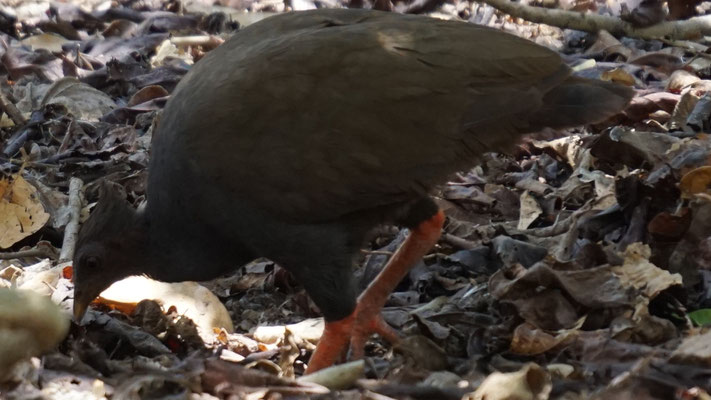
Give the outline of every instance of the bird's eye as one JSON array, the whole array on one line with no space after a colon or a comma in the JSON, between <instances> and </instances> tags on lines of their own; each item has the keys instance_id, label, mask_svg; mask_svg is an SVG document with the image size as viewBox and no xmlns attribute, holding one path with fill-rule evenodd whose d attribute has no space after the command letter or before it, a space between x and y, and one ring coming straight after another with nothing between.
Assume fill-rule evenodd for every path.
<instances>
[{"instance_id":1,"label":"bird's eye","mask_svg":"<svg viewBox=\"0 0 711 400\"><path fill-rule=\"evenodd\" d=\"M96 269L100 266L100 261L98 257L94 256L88 256L84 261L84 266L89 269Z\"/></svg>"}]
</instances>

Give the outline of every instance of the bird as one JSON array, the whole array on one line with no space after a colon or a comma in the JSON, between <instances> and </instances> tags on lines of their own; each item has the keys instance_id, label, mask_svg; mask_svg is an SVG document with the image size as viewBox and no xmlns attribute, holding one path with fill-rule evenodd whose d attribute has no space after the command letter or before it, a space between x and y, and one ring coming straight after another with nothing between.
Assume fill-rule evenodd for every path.
<instances>
[{"instance_id":1,"label":"bird","mask_svg":"<svg viewBox=\"0 0 711 400\"><path fill-rule=\"evenodd\" d=\"M250 261L264 256L290 272L318 307L325 320L324 333L308 363L307 374L335 364L350 350L351 359L363 358L366 339L375 332L392 343L400 336L379 314L389 295L408 272L438 241L446 217L431 194L452 175L474 167L484 152L508 150L523 135L547 128L561 129L604 121L625 109L635 90L619 84L575 76L557 52L502 31L469 23L370 10L321 9L280 14L243 28L195 64L177 86L166 105L152 139L145 207L134 209L115 189L103 184L97 205L80 230L74 257L74 318L80 320L90 302L112 283L130 275L145 275L164 282L205 281L229 274ZM384 223L410 228L409 236L370 285L359 295L352 274L353 262L371 231Z\"/></svg>"}]
</instances>

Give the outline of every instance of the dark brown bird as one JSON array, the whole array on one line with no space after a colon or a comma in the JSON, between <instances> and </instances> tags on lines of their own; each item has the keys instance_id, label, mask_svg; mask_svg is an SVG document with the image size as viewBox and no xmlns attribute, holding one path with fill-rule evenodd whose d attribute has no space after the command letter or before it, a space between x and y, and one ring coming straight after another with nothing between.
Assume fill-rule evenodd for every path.
<instances>
[{"instance_id":1,"label":"dark brown bird","mask_svg":"<svg viewBox=\"0 0 711 400\"><path fill-rule=\"evenodd\" d=\"M335 362L349 344L354 358L362 357L365 339L374 331L394 342L399 336L381 320L380 310L388 295L409 270L438 240L444 217L428 193L455 172L470 168L483 152L506 149L523 134L549 127L562 128L602 121L624 109L634 91L616 84L574 77L556 52L503 32L471 24L374 11L337 9L282 14L249 26L202 59L180 83L166 107L152 145L146 208L137 212L119 196L107 190L81 231L75 258L75 316L80 319L90 301L113 282L130 275L145 274L163 281L206 280L221 276L258 257L268 257L289 270L302 283L326 319L326 329L309 365L310 373ZM385 222L410 227L411 235L372 284L358 298L351 274L352 260L370 229Z\"/></svg>"}]
</instances>

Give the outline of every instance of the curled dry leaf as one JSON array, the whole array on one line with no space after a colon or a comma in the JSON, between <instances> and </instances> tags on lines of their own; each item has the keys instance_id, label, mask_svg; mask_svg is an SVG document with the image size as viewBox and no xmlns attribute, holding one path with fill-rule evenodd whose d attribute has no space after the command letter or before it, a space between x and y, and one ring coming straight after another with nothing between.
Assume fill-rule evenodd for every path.
<instances>
[{"instance_id":1,"label":"curled dry leaf","mask_svg":"<svg viewBox=\"0 0 711 400\"><path fill-rule=\"evenodd\" d=\"M531 363L526 365L518 371L510 373L506 373L494 372L488 376L474 393L464 397L464 399L471 400L543 400L548 399L552 389L552 385L550 376L548 372L536 364Z\"/></svg>"},{"instance_id":2,"label":"curled dry leaf","mask_svg":"<svg viewBox=\"0 0 711 400\"><path fill-rule=\"evenodd\" d=\"M146 102L155 99L168 96L170 94L162 86L156 85L151 85L142 88L132 96L129 100L127 104L128 107L132 107Z\"/></svg>"},{"instance_id":3,"label":"curled dry leaf","mask_svg":"<svg viewBox=\"0 0 711 400\"><path fill-rule=\"evenodd\" d=\"M676 285L682 285L682 279L681 275L677 273L673 274L656 266L648 260L651 255L651 250L648 245L640 243L632 243L626 249L624 255L624 264L621 266L612 267L612 272L619 278L622 285L626 287L631 287L649 299L656 297L660 292Z\"/></svg>"},{"instance_id":4,"label":"curled dry leaf","mask_svg":"<svg viewBox=\"0 0 711 400\"><path fill-rule=\"evenodd\" d=\"M45 259L35 264L23 268L21 272L16 278L16 287L23 290L28 290L46 296L51 296L53 292L53 288L56 288L59 281L62 276L63 266L53 266L49 260Z\"/></svg>"},{"instance_id":5,"label":"curled dry leaf","mask_svg":"<svg viewBox=\"0 0 711 400\"><path fill-rule=\"evenodd\" d=\"M629 86L635 86L635 78L628 72L621 68L616 68L608 71L604 71L601 75L601 79L623 84Z\"/></svg>"},{"instance_id":6,"label":"curled dry leaf","mask_svg":"<svg viewBox=\"0 0 711 400\"><path fill-rule=\"evenodd\" d=\"M702 166L687 173L682 177L679 184L679 188L685 198L690 198L695 194L708 192L711 181L711 166Z\"/></svg>"},{"instance_id":7,"label":"curled dry leaf","mask_svg":"<svg viewBox=\"0 0 711 400\"><path fill-rule=\"evenodd\" d=\"M17 175L9 179L0 179L0 248L7 248L26 237L38 231L49 219L49 214L45 210L39 199L38 193L36 189L19 175Z\"/></svg>"},{"instance_id":8,"label":"curled dry leaf","mask_svg":"<svg viewBox=\"0 0 711 400\"><path fill-rule=\"evenodd\" d=\"M686 337L679 346L672 354L671 360L681 363L686 363L707 365L711 365L711 346L708 345L711 343L711 330L703 333L696 332L692 332L691 336Z\"/></svg>"},{"instance_id":9,"label":"curled dry leaf","mask_svg":"<svg viewBox=\"0 0 711 400\"><path fill-rule=\"evenodd\" d=\"M186 63L190 64L194 63L192 57L187 53L171 42L172 41L166 38L160 45L156 51L156 55L151 58L151 64L153 67L157 67L161 66L166 63L166 60L172 58L179 58L185 61Z\"/></svg>"},{"instance_id":10,"label":"curled dry leaf","mask_svg":"<svg viewBox=\"0 0 711 400\"><path fill-rule=\"evenodd\" d=\"M653 217L648 224L647 228L649 232L654 237L661 240L677 240L681 239L690 226L692 217L690 208L684 207L675 214L672 214L668 212L661 212Z\"/></svg>"},{"instance_id":11,"label":"curled dry leaf","mask_svg":"<svg viewBox=\"0 0 711 400\"><path fill-rule=\"evenodd\" d=\"M629 63L639 65L652 67L661 72L669 74L683 67L684 61L679 55L671 54L667 52L659 51L657 52L649 52L629 60ZM661 4L661 1L656 3Z\"/></svg>"},{"instance_id":12,"label":"curled dry leaf","mask_svg":"<svg viewBox=\"0 0 711 400\"><path fill-rule=\"evenodd\" d=\"M551 375L558 378L567 378L574 373L576 368L569 364L557 363L549 364L545 367Z\"/></svg>"},{"instance_id":13,"label":"curled dry leaf","mask_svg":"<svg viewBox=\"0 0 711 400\"><path fill-rule=\"evenodd\" d=\"M544 149L550 149L554 151L556 155L567 162L571 167L576 168L581 151L584 150L582 136L580 135L573 135L549 141L541 141L535 140L532 142L537 148Z\"/></svg>"},{"instance_id":14,"label":"curled dry leaf","mask_svg":"<svg viewBox=\"0 0 711 400\"><path fill-rule=\"evenodd\" d=\"M547 332L527 322L522 323L514 330L510 348L511 351L517 354L530 355L542 354L561 345L569 342L576 337L581 323L585 319L581 319L575 328L562 330L555 332Z\"/></svg>"},{"instance_id":15,"label":"curled dry leaf","mask_svg":"<svg viewBox=\"0 0 711 400\"><path fill-rule=\"evenodd\" d=\"M314 318L305 320L296 324L276 326L260 326L256 328L252 334L253 338L261 343L274 344L283 339L287 330L300 339L313 343L317 343L323 333L324 323L322 318Z\"/></svg>"},{"instance_id":16,"label":"curled dry leaf","mask_svg":"<svg viewBox=\"0 0 711 400\"><path fill-rule=\"evenodd\" d=\"M42 106L50 104L60 104L64 106L77 118L89 121L97 121L106 114L117 107L116 103L106 94L74 78L62 78L53 83L47 90L41 102Z\"/></svg>"},{"instance_id":17,"label":"curled dry leaf","mask_svg":"<svg viewBox=\"0 0 711 400\"><path fill-rule=\"evenodd\" d=\"M210 343L214 335L213 328L224 329L229 332L233 331L233 325L229 314L224 306L216 296L206 288L195 282L169 283L159 282L143 276L133 276L117 282L101 293L100 298L116 304L136 304L143 300L157 300L165 312L172 306L176 307L178 314L188 317L195 323L203 340Z\"/></svg>"},{"instance_id":18,"label":"curled dry leaf","mask_svg":"<svg viewBox=\"0 0 711 400\"><path fill-rule=\"evenodd\" d=\"M668 124L669 130L682 130L689 129L687 122L688 117L693 111L700 98L698 95L696 95L694 90L686 90L681 96L681 98L675 106Z\"/></svg>"},{"instance_id":19,"label":"curled dry leaf","mask_svg":"<svg viewBox=\"0 0 711 400\"><path fill-rule=\"evenodd\" d=\"M605 30L601 30L598 34L595 42L586 52L586 54L591 55L601 53L605 55L607 59L612 59L617 58L630 59L632 56L632 50L625 46L611 34Z\"/></svg>"},{"instance_id":20,"label":"curled dry leaf","mask_svg":"<svg viewBox=\"0 0 711 400\"><path fill-rule=\"evenodd\" d=\"M410 365L422 370L431 371L443 370L447 368L448 363L447 354L443 349L431 340L424 336L420 335L414 335L403 339L402 341L395 345L394 350L402 354Z\"/></svg>"},{"instance_id":21,"label":"curled dry leaf","mask_svg":"<svg viewBox=\"0 0 711 400\"><path fill-rule=\"evenodd\" d=\"M679 144L680 139L664 134L653 132L642 132L629 129L617 128L610 131L609 134L601 135L594 143L591 149L591 154L597 158L616 163L622 163L632 168L638 168L642 163L646 162L652 165L657 165L661 163L666 162L669 157L668 153L676 148L674 146Z\"/></svg>"},{"instance_id":22,"label":"curled dry leaf","mask_svg":"<svg viewBox=\"0 0 711 400\"><path fill-rule=\"evenodd\" d=\"M512 277L506 276L509 272L501 270L492 275L489 281L489 287L492 295L501 301L511 301L528 298L532 301L542 287L555 288L564 292L573 300L580 304L590 308L602 308L632 305L632 297L616 275L611 273L609 265L582 270L566 271L559 271L543 263L538 263Z\"/></svg>"},{"instance_id":23,"label":"curled dry leaf","mask_svg":"<svg viewBox=\"0 0 711 400\"><path fill-rule=\"evenodd\" d=\"M648 300L643 296L639 296L633 312L631 314L625 313L612 322L610 331L616 339L629 342L652 344L661 344L673 339L677 336L677 331L673 323L667 319L661 318L650 314L649 309Z\"/></svg>"},{"instance_id":24,"label":"curled dry leaf","mask_svg":"<svg viewBox=\"0 0 711 400\"><path fill-rule=\"evenodd\" d=\"M679 92L686 87L691 85L701 80L696 74L687 71L682 69L680 69L673 72L667 82L666 87L667 90L673 92Z\"/></svg>"},{"instance_id":25,"label":"curled dry leaf","mask_svg":"<svg viewBox=\"0 0 711 400\"><path fill-rule=\"evenodd\" d=\"M56 34L47 32L41 34L30 36L20 41L23 45L31 47L33 49L43 49L52 52L62 52L62 46L70 42L68 39Z\"/></svg>"}]
</instances>

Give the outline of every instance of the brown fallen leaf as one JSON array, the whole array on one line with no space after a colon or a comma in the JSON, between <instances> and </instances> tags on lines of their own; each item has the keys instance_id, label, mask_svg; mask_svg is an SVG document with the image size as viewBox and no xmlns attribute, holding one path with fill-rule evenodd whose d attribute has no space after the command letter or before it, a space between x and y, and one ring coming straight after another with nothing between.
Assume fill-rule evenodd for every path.
<instances>
[{"instance_id":1,"label":"brown fallen leaf","mask_svg":"<svg viewBox=\"0 0 711 400\"><path fill-rule=\"evenodd\" d=\"M601 79L623 84L629 86L634 86L635 82L635 78L625 70L621 68L616 68L608 71L604 71L601 75Z\"/></svg>"},{"instance_id":2,"label":"brown fallen leaf","mask_svg":"<svg viewBox=\"0 0 711 400\"><path fill-rule=\"evenodd\" d=\"M647 226L649 233L653 235L655 238L665 240L680 240L690 226L692 216L689 207L684 207L675 214L672 214L668 212L662 212L654 216Z\"/></svg>"},{"instance_id":3,"label":"brown fallen leaf","mask_svg":"<svg viewBox=\"0 0 711 400\"><path fill-rule=\"evenodd\" d=\"M36 232L49 220L49 216L41 203L36 189L18 174L9 179L0 179L0 248L7 248Z\"/></svg>"},{"instance_id":4,"label":"brown fallen leaf","mask_svg":"<svg viewBox=\"0 0 711 400\"><path fill-rule=\"evenodd\" d=\"M696 74L687 71L682 69L680 69L673 72L667 82L666 87L667 90L675 93L679 93L682 89L695 83L701 80Z\"/></svg>"},{"instance_id":5,"label":"brown fallen leaf","mask_svg":"<svg viewBox=\"0 0 711 400\"><path fill-rule=\"evenodd\" d=\"M530 355L542 354L563 344L568 343L577 336L580 327L584 321L582 318L573 329L567 329L554 332L547 332L527 322L522 323L514 330L510 348L511 351L517 354Z\"/></svg>"},{"instance_id":6,"label":"brown fallen leaf","mask_svg":"<svg viewBox=\"0 0 711 400\"><path fill-rule=\"evenodd\" d=\"M58 80L51 84L44 95L41 102L42 106L53 104L59 104L64 106L74 115L78 118L91 121L97 121L117 106L111 97L85 83L81 82L75 78L66 77Z\"/></svg>"},{"instance_id":7,"label":"brown fallen leaf","mask_svg":"<svg viewBox=\"0 0 711 400\"><path fill-rule=\"evenodd\" d=\"M682 192L682 196L686 198L691 198L695 194L707 192L711 183L711 166L702 166L687 173L682 177L679 183L679 188Z\"/></svg>"},{"instance_id":8,"label":"brown fallen leaf","mask_svg":"<svg viewBox=\"0 0 711 400\"><path fill-rule=\"evenodd\" d=\"M529 191L525 191L521 194L520 201L521 205L520 210L520 215L517 228L521 230L527 229L543 212L535 197L532 196Z\"/></svg>"}]
</instances>

